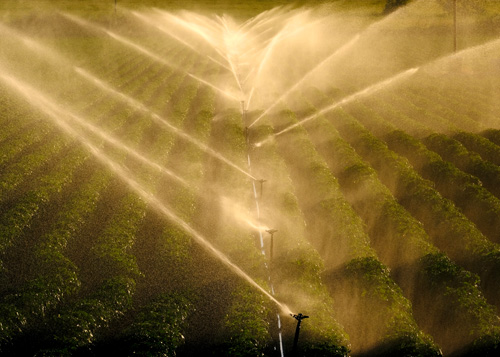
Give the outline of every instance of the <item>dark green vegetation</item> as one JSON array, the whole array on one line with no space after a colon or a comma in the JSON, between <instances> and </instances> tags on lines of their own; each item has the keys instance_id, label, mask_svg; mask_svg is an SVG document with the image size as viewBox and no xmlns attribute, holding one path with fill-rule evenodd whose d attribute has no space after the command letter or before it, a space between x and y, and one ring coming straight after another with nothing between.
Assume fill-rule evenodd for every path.
<instances>
[{"instance_id":1,"label":"dark green vegetation","mask_svg":"<svg viewBox=\"0 0 500 357\"><path fill-rule=\"evenodd\" d=\"M37 9L31 1L5 0L0 7L0 47L0 355L31 356L176 356L279 356L278 312L285 355L291 355L296 322L288 312L310 315L303 321L297 354L307 356L497 356L500 351L500 91L498 31L490 28L499 22L493 1L474 1L458 8L476 14L475 23L462 26L461 46L478 45L496 38L492 44L447 60L436 60L448 54L450 1L437 0L418 14L441 10L424 28L392 16L389 29L370 31L359 42L355 58L347 58L313 86L301 86L247 132L245 128L267 107L252 108L245 122L238 104L188 74L196 75L211 83L228 82L226 68L134 19L124 8L165 7L165 0L121 0L115 16L113 1L40 1ZM359 23L372 23L407 1L337 1L308 2L348 16L363 16ZM285 2L171 1L168 9L186 8L207 13L227 11L245 19ZM430 65L395 83L326 111L319 111L374 82L430 60ZM286 307L282 308L206 249L184 223L200 234ZM171 66L126 46L104 32L76 23L53 9L71 12L146 48ZM213 150L255 177L267 179L262 185L212 155ZM113 94L103 86L81 75L81 68L128 97ZM388 51L372 62L374 37ZM27 86L12 84L12 78L39 89L57 105L48 102ZM272 136L314 114L314 119L281 135ZM168 124L197 140L198 146L175 133ZM275 229L272 261L270 237L261 226ZM99 133L112 136L130 150L124 150ZM46 54L27 39L51 49ZM197 48L203 55L206 45L200 41ZM101 131L89 130L89 123Z\"/></svg>"}]
</instances>

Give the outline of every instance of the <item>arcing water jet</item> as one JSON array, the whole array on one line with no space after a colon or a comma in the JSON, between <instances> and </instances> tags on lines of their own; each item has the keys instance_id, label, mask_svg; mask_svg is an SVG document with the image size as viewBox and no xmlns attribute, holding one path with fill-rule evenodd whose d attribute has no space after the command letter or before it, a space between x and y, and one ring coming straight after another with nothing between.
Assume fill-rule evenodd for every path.
<instances>
[{"instance_id":1,"label":"arcing water jet","mask_svg":"<svg viewBox=\"0 0 500 357\"><path fill-rule=\"evenodd\" d=\"M253 180L257 179L229 160L205 145L188 135L178 128L172 125L158 115L154 113L137 100L120 92L80 67L73 67L76 73L100 88L120 98L136 109L140 110L148 114L156 121L163 126L172 131L177 135L182 137L215 158L235 169ZM71 66L69 61L54 52L34 41L3 25L0 25L0 30L4 31L17 37L31 49L46 56L50 59L56 59L58 62L67 66ZM236 100L238 99L226 92L222 93ZM204 83L218 90L221 90L213 86L207 82ZM72 19L73 15L67 15ZM80 19L76 18L77 22Z\"/></svg>"},{"instance_id":2,"label":"arcing water jet","mask_svg":"<svg viewBox=\"0 0 500 357\"><path fill-rule=\"evenodd\" d=\"M63 16L81 26L89 28L95 31L99 31L105 33L112 38L118 42L136 51L141 53L162 64L171 68L178 69L178 68L164 59L159 57L150 51L143 47L113 32L97 25L91 23L72 15L66 13L62 13Z\"/></svg>"},{"instance_id":3,"label":"arcing water jet","mask_svg":"<svg viewBox=\"0 0 500 357\"><path fill-rule=\"evenodd\" d=\"M36 102L38 106L54 118L59 117L69 118L72 122L77 124L103 139L108 143L132 156L136 159L158 171L163 174L167 175L186 187L188 187L187 182L169 170L159 164L148 159L110 135L101 130L75 114L62 108L33 88L11 76L0 74L1 78L12 86L19 90L23 90L23 94L32 101ZM59 119L59 121L55 120L57 125L63 125L59 122L63 122L64 125L68 125L67 120ZM76 136L82 141L88 141L80 134ZM77 133L76 129L72 129L73 133Z\"/></svg>"},{"instance_id":4,"label":"arcing water jet","mask_svg":"<svg viewBox=\"0 0 500 357\"><path fill-rule=\"evenodd\" d=\"M277 133L272 135L268 138L260 142L255 144L256 147L259 147L268 142L273 138L277 136L281 135L307 122L314 119L323 114L327 112L342 106L360 98L371 94L389 86L395 82L396 82L414 74L420 68L411 68L392 77L383 81L370 86L364 89L346 97L339 101L322 109L315 113L303 119L296 123L291 125Z\"/></svg>"},{"instance_id":5,"label":"arcing water jet","mask_svg":"<svg viewBox=\"0 0 500 357\"><path fill-rule=\"evenodd\" d=\"M224 90L215 86L215 85L208 82L190 73L187 73L190 77L198 81L203 84L208 86L216 90L220 93L229 98L235 100L239 102L240 100L241 99Z\"/></svg>"},{"instance_id":6,"label":"arcing water jet","mask_svg":"<svg viewBox=\"0 0 500 357\"><path fill-rule=\"evenodd\" d=\"M267 109L248 126L251 127L259 121L263 117L268 113L285 98L293 92L314 73L326 63L333 58L339 54L350 48L353 44L357 42L360 36L356 35L347 43L336 50L330 55L323 60L310 70L299 80L291 87L285 92Z\"/></svg>"},{"instance_id":7,"label":"arcing water jet","mask_svg":"<svg viewBox=\"0 0 500 357\"><path fill-rule=\"evenodd\" d=\"M60 128L68 135L76 139L89 150L96 159L107 167L133 191L152 207L174 223L181 229L190 236L209 253L223 263L234 273L246 281L252 286L266 296L280 308L283 313L291 314L291 312L289 308L274 297L257 283L238 266L234 263L226 256L209 243L207 239L174 213L172 209L165 204L159 201L152 193L148 191L135 180L131 177L131 173L118 164L110 158L101 150L83 137L69 125L51 105L42 100L33 101L32 95L36 93L29 86L6 74L0 73L1 80L23 97L31 104L37 107L48 115L56 125Z\"/></svg>"},{"instance_id":8,"label":"arcing water jet","mask_svg":"<svg viewBox=\"0 0 500 357\"><path fill-rule=\"evenodd\" d=\"M126 46L146 55L156 61L166 66L170 67L175 68L175 66L154 54L150 51L143 47L134 43L133 42L118 35L108 30L105 32L112 38L116 40Z\"/></svg>"},{"instance_id":9,"label":"arcing water jet","mask_svg":"<svg viewBox=\"0 0 500 357\"><path fill-rule=\"evenodd\" d=\"M171 131L176 135L190 142L208 154L240 172L251 179L255 180L255 177L212 149L192 137L170 123L133 98L128 96L125 94L118 91L81 68L75 67L76 72L104 90L116 96L125 101L136 109L140 110L146 113L159 124Z\"/></svg>"},{"instance_id":10,"label":"arcing water jet","mask_svg":"<svg viewBox=\"0 0 500 357\"><path fill-rule=\"evenodd\" d=\"M190 49L195 52L201 56L203 55L195 46L190 44L185 40L174 34L163 26L159 25L152 25L156 28L163 33L174 39ZM143 21L143 23L151 25L151 19L147 18L146 16L135 11L130 11L133 15ZM206 55L211 61L224 68L230 71L231 69L219 61L215 59L210 55Z\"/></svg>"}]
</instances>

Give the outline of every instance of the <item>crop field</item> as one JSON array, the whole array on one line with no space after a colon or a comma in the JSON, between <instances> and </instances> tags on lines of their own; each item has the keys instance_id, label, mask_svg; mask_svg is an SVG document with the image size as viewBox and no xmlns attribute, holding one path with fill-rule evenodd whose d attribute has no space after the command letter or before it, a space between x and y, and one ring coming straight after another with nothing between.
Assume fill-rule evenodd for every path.
<instances>
[{"instance_id":1,"label":"crop field","mask_svg":"<svg viewBox=\"0 0 500 357\"><path fill-rule=\"evenodd\" d=\"M0 5L0 356L499 356L500 344L500 3L495 0L415 0L391 9L392 1L322 1L289 3L284 1L140 1L4 0Z\"/></svg>"}]
</instances>

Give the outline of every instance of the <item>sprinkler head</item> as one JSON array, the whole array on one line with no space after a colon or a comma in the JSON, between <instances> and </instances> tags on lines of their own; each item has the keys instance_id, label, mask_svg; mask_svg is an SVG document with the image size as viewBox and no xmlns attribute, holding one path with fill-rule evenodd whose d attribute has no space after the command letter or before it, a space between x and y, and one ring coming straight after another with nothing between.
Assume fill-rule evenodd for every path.
<instances>
[{"instance_id":1,"label":"sprinkler head","mask_svg":"<svg viewBox=\"0 0 500 357\"><path fill-rule=\"evenodd\" d=\"M257 179L259 180L255 180L262 184L263 183L267 181L268 180L262 179Z\"/></svg>"},{"instance_id":2,"label":"sprinkler head","mask_svg":"<svg viewBox=\"0 0 500 357\"><path fill-rule=\"evenodd\" d=\"M271 234L272 235L278 231L279 230L273 229L270 229L266 230L266 232Z\"/></svg>"},{"instance_id":3,"label":"sprinkler head","mask_svg":"<svg viewBox=\"0 0 500 357\"><path fill-rule=\"evenodd\" d=\"M301 314L303 313L296 314L292 314L291 312L290 316L291 316L297 320L298 321L300 321L304 319L309 318L309 316L305 315Z\"/></svg>"}]
</instances>

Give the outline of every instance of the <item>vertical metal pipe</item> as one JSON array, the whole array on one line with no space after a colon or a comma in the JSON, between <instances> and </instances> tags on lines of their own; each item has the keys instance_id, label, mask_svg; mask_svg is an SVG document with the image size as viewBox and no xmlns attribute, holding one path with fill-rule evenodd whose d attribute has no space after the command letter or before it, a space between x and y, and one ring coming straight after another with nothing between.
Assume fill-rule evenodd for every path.
<instances>
[{"instance_id":1,"label":"vertical metal pipe","mask_svg":"<svg viewBox=\"0 0 500 357\"><path fill-rule=\"evenodd\" d=\"M457 52L457 0L454 0L454 20L454 52Z\"/></svg>"},{"instance_id":2,"label":"vertical metal pipe","mask_svg":"<svg viewBox=\"0 0 500 357\"><path fill-rule=\"evenodd\" d=\"M298 351L297 350L299 336L301 325L302 320L306 318L309 318L309 316L306 316L301 313L297 314L299 315L295 315L291 314L291 316L297 320L297 324L294 338L293 347L293 355L296 356Z\"/></svg>"},{"instance_id":3,"label":"vertical metal pipe","mask_svg":"<svg viewBox=\"0 0 500 357\"><path fill-rule=\"evenodd\" d=\"M271 238L270 251L270 259L272 262L273 256L273 234L271 234Z\"/></svg>"}]
</instances>

